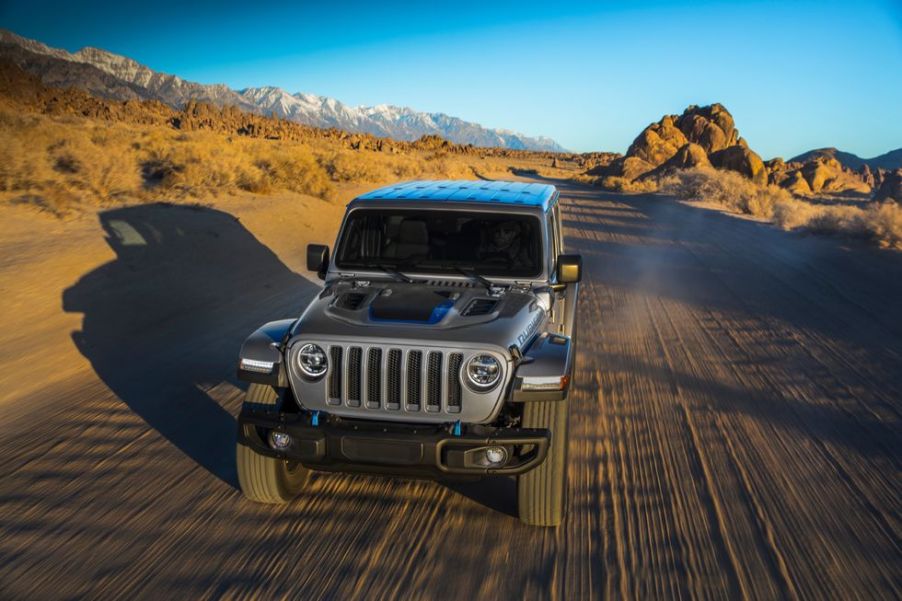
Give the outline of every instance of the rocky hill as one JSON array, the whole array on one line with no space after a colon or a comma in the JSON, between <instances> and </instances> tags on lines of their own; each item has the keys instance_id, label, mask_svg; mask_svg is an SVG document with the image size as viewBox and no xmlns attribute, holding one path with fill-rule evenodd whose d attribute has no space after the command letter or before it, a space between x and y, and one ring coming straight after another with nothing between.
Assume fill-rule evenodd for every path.
<instances>
[{"instance_id":1,"label":"rocky hill","mask_svg":"<svg viewBox=\"0 0 902 601\"><path fill-rule=\"evenodd\" d=\"M872 172L878 169L893 170L902 168L902 148L894 150L872 158L866 159L859 157L855 154L846 152L831 147L812 150L791 158L789 162L805 163L816 158L835 159L845 167L854 170L860 170L866 165Z\"/></svg>"},{"instance_id":2,"label":"rocky hill","mask_svg":"<svg viewBox=\"0 0 902 601\"><path fill-rule=\"evenodd\" d=\"M891 181L882 188L894 194L892 173L882 168L872 169L865 160L854 170L841 161L847 153L813 152L787 162L779 158L764 161L739 134L732 116L723 105L713 104L705 107L690 106L680 115L666 115L661 120L646 127L633 142L624 156L589 171L590 175L599 176L601 185L623 188L658 178L679 169L710 167L735 171L760 185L771 184L780 186L798 195L831 194L850 194L867 195L880 188L888 177ZM882 157L892 157L897 150Z\"/></svg>"},{"instance_id":3,"label":"rocky hill","mask_svg":"<svg viewBox=\"0 0 902 601\"><path fill-rule=\"evenodd\" d=\"M666 115L661 120L646 127L633 142L623 157L614 161L610 165L595 170L594 174L622 178L633 181L654 176L671 169L707 166L735 170L756 182L763 184L767 182L767 174L761 157L751 150L736 128L731 114L720 103L704 107L690 106L680 115Z\"/></svg>"},{"instance_id":4,"label":"rocky hill","mask_svg":"<svg viewBox=\"0 0 902 601\"><path fill-rule=\"evenodd\" d=\"M548 137L532 137L502 129L493 129L441 113L420 112L409 108L384 105L369 107L351 107L335 99L304 93L291 94L277 87L248 88L239 92L220 84L208 85L187 81L177 76L157 72L129 58L96 48L87 47L72 53L51 47L5 30L0 30L0 57L11 61L24 70L39 77L44 84L53 87L76 87L97 96L118 100L156 100L178 110L190 102L205 103L220 107L234 106L246 112L254 112L320 128L337 128L353 133L361 133L404 141L412 141L426 135L436 135L455 143L474 146L558 152L566 150Z\"/></svg>"}]
</instances>

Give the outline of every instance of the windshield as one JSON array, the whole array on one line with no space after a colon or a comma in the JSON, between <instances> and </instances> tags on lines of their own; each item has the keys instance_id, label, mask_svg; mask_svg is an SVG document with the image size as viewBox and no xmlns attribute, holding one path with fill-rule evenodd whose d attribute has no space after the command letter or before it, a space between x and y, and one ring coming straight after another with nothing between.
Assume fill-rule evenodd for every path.
<instances>
[{"instance_id":1,"label":"windshield","mask_svg":"<svg viewBox=\"0 0 902 601\"><path fill-rule=\"evenodd\" d=\"M452 273L458 276L462 267L487 276L532 278L540 275L542 264L540 221L535 216L512 214L498 214L443 210L409 210L357 209L350 213L336 252L336 266L340 269L382 269L386 267L407 272Z\"/></svg>"}]
</instances>

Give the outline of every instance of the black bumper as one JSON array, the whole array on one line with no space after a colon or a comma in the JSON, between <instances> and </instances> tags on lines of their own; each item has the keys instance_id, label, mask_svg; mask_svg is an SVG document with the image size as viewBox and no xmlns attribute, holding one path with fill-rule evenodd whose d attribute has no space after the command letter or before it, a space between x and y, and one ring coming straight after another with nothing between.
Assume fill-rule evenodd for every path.
<instances>
[{"instance_id":1,"label":"black bumper","mask_svg":"<svg viewBox=\"0 0 902 601\"><path fill-rule=\"evenodd\" d=\"M338 419L322 421L314 427L310 414L283 413L244 409L238 419L238 441L263 455L299 462L314 470L375 473L437 479L450 476L511 475L524 473L540 465L547 455L551 433L545 429L494 428L481 426L463 427L459 436L442 427ZM501 467L486 467L477 463L479 450L488 446L505 447L509 461ZM269 431L289 433L292 442L283 450L273 449L269 444Z\"/></svg>"}]
</instances>

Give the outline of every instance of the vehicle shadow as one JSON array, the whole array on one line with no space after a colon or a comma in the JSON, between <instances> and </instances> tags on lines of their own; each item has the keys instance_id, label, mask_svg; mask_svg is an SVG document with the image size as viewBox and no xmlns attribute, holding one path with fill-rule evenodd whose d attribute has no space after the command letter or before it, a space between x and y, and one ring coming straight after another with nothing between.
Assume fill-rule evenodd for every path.
<instances>
[{"instance_id":1,"label":"vehicle shadow","mask_svg":"<svg viewBox=\"0 0 902 601\"><path fill-rule=\"evenodd\" d=\"M517 487L516 478L512 477L494 476L472 481L441 481L440 484L451 491L496 512L513 517L518 517L517 497Z\"/></svg>"},{"instance_id":2,"label":"vehicle shadow","mask_svg":"<svg viewBox=\"0 0 902 601\"><path fill-rule=\"evenodd\" d=\"M81 330L72 333L72 340L105 384L137 415L190 458L229 485L237 486L234 450L236 426L235 418L205 391L212 386L233 379L238 350L243 339L262 322L297 315L316 287L289 269L231 214L212 209L158 203L105 211L98 216L107 241L117 257L87 274L62 294L64 311L84 313Z\"/></svg>"}]
</instances>

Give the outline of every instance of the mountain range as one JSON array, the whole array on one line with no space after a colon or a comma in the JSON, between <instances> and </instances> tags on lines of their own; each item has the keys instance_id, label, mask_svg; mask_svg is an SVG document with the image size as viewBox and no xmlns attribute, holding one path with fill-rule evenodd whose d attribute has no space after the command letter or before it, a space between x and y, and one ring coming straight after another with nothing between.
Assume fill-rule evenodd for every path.
<instances>
[{"instance_id":1,"label":"mountain range","mask_svg":"<svg viewBox=\"0 0 902 601\"><path fill-rule=\"evenodd\" d=\"M437 135L452 142L484 147L500 147L520 150L565 151L557 142L547 137L532 137L507 130L489 128L442 113L428 113L391 105L363 106L349 106L335 99L306 93L291 94L280 88L272 86L234 90L222 84L202 84L185 80L177 76L157 72L129 58L96 48L86 47L73 53L50 47L38 41L26 38L6 30L0 30L0 57L10 60L24 70L38 76L44 84L53 87L75 87L100 97L118 100L157 100L175 108L181 108L189 100L208 102L217 106L232 105L244 110L323 128L333 127L347 131L411 141L426 135Z\"/></svg>"},{"instance_id":2,"label":"mountain range","mask_svg":"<svg viewBox=\"0 0 902 601\"><path fill-rule=\"evenodd\" d=\"M862 158L852 153L842 151L831 147L808 151L790 159L790 162L797 162L804 163L819 157L835 159L849 169L860 170L865 164L872 170L880 168L890 170L902 168L902 148L897 149L869 159Z\"/></svg>"}]
</instances>

